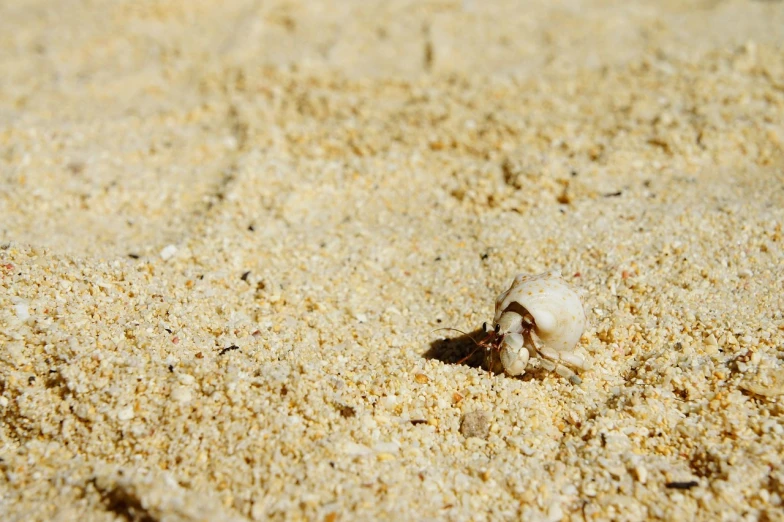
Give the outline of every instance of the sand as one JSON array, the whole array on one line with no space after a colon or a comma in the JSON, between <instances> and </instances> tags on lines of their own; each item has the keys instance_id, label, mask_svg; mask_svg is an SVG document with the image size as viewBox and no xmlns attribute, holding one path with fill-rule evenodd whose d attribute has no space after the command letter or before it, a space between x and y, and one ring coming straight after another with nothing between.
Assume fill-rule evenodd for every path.
<instances>
[{"instance_id":1,"label":"sand","mask_svg":"<svg viewBox=\"0 0 784 522\"><path fill-rule=\"evenodd\" d=\"M179 1L5 2L0 7L0 508L3 521L440 520L783 520L784 473L784 4L778 1L550 2ZM592 363L578 387L534 364L520 379L487 372L481 353L458 365L473 345L456 328L476 336L483 321L492 320L494 299L516 275L559 269L583 294L590 324L578 347Z\"/></svg>"}]
</instances>

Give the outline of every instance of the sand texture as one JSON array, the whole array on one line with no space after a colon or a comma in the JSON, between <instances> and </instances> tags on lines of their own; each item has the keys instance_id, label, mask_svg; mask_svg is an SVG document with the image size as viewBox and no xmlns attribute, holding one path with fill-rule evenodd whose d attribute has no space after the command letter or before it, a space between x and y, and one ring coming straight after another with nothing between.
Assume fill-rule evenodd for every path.
<instances>
[{"instance_id":1,"label":"sand texture","mask_svg":"<svg viewBox=\"0 0 784 522\"><path fill-rule=\"evenodd\" d=\"M16 521L479 520L784 520L784 1L611 1L295 1L12 1L0 2L0 520ZM457 363L473 349L465 332L475 337L515 275L555 269L582 292L589 323L577 349L592 363L577 386L533 361L522 378L487 372L483 352Z\"/></svg>"}]
</instances>

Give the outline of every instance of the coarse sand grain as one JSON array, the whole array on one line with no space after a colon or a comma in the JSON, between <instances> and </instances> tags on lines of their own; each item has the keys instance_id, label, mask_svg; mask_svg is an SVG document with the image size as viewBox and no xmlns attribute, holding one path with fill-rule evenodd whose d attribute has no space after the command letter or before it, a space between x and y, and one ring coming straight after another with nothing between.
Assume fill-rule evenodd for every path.
<instances>
[{"instance_id":1,"label":"coarse sand grain","mask_svg":"<svg viewBox=\"0 0 784 522\"><path fill-rule=\"evenodd\" d=\"M491 1L122 1L110 2L7 2L0 4L0 514L3 521L484 520L783 520L784 473L784 2L731 0L721 2ZM534 364L519 379L486 371L482 352L460 364L492 315L494 300L516 275L552 269L583 291L589 323L579 345L592 363L578 387Z\"/></svg>"}]
</instances>

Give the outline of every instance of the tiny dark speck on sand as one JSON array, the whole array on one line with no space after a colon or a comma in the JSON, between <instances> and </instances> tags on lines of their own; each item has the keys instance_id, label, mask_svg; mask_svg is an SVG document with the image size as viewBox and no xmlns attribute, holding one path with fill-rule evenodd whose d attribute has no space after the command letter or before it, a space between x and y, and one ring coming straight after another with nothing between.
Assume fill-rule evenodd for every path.
<instances>
[{"instance_id":1,"label":"tiny dark speck on sand","mask_svg":"<svg viewBox=\"0 0 784 522\"><path fill-rule=\"evenodd\" d=\"M671 482L666 483L666 488L670 489L687 490L697 486L699 482L691 480L693 481Z\"/></svg>"},{"instance_id":2,"label":"tiny dark speck on sand","mask_svg":"<svg viewBox=\"0 0 784 522\"><path fill-rule=\"evenodd\" d=\"M226 347L220 350L219 355L223 355L230 351L235 350L239 350L239 347L236 345L230 345L232 346Z\"/></svg>"}]
</instances>

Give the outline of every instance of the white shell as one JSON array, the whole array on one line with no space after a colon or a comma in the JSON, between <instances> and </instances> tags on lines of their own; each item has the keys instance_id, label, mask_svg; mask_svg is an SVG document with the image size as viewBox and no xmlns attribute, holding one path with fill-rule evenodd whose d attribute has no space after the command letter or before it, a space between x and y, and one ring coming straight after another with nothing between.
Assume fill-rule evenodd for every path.
<instances>
[{"instance_id":1,"label":"white shell","mask_svg":"<svg viewBox=\"0 0 784 522\"><path fill-rule=\"evenodd\" d=\"M496 302L494 324L498 324L502 314L511 308L518 310L522 307L533 319L533 330L541 345L540 352L556 352L563 355L574 350L586 326L587 320L582 303L578 295L561 276L558 270L535 275L518 275L508 290L500 294Z\"/></svg>"}]
</instances>

